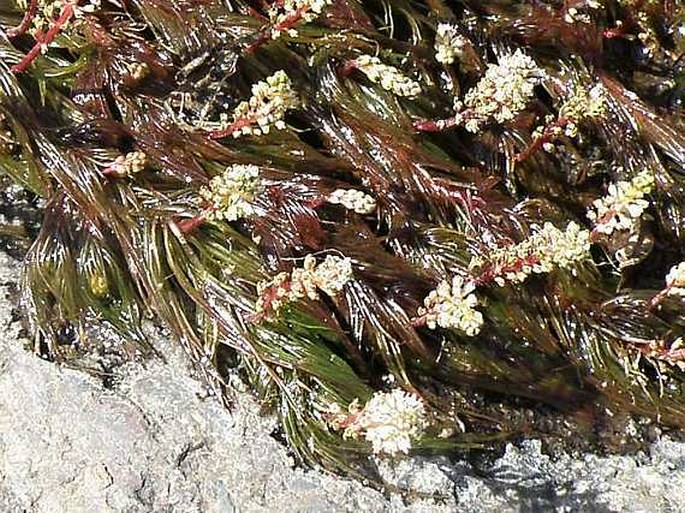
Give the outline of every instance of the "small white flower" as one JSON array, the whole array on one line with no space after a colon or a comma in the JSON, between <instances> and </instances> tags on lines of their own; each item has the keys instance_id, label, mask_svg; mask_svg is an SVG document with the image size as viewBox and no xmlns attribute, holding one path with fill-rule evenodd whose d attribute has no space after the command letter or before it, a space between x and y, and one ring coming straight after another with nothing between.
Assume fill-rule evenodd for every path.
<instances>
[{"instance_id":1,"label":"small white flower","mask_svg":"<svg viewBox=\"0 0 685 513\"><path fill-rule=\"evenodd\" d=\"M596 224L595 232L611 235L614 231L631 231L635 230L643 213L649 207L649 201L644 197L653 191L655 184L654 177L650 171L643 171L630 181L620 181L609 186L607 196L594 201L586 216Z\"/></svg>"},{"instance_id":2,"label":"small white flower","mask_svg":"<svg viewBox=\"0 0 685 513\"><path fill-rule=\"evenodd\" d=\"M80 18L84 16L84 14L91 14L97 11L101 8L101 4L100 0L89 0L76 5L75 6L74 11L74 15L76 18ZM72 3L76 4L76 2L72 2Z\"/></svg>"},{"instance_id":3,"label":"small white flower","mask_svg":"<svg viewBox=\"0 0 685 513\"><path fill-rule=\"evenodd\" d=\"M680 263L672 267L666 277L667 295L676 295L685 297L685 262L680 262Z\"/></svg>"},{"instance_id":4,"label":"small white flower","mask_svg":"<svg viewBox=\"0 0 685 513\"><path fill-rule=\"evenodd\" d=\"M379 58L367 55L362 55L352 62L353 66L366 75L369 80L380 85L384 89L393 93L398 96L411 98L421 94L421 88L418 83L402 74L398 69L392 66L382 63Z\"/></svg>"},{"instance_id":5,"label":"small white flower","mask_svg":"<svg viewBox=\"0 0 685 513\"><path fill-rule=\"evenodd\" d=\"M469 43L467 39L459 33L458 29L455 25L448 23L439 23L437 27L434 46L435 50L435 57L437 61L443 64L452 64L456 58L460 58L464 54L464 49Z\"/></svg>"},{"instance_id":6,"label":"small white flower","mask_svg":"<svg viewBox=\"0 0 685 513\"><path fill-rule=\"evenodd\" d=\"M402 453L407 454L412 445L412 440L418 438L428 424L424 404L420 397L397 389L390 392L376 392L364 407L358 419L357 424L366 440L372 443L374 453L379 454L383 453L392 456Z\"/></svg>"},{"instance_id":7,"label":"small white flower","mask_svg":"<svg viewBox=\"0 0 685 513\"><path fill-rule=\"evenodd\" d=\"M425 320L426 326L433 330L438 326L445 329L458 329L462 331L468 336L476 336L480 331L484 321L482 313L476 310L477 299L474 293L475 285L471 282L465 282L462 277L454 276L451 283L444 279L424 300L424 307L418 308L418 315Z\"/></svg>"},{"instance_id":8,"label":"small white flower","mask_svg":"<svg viewBox=\"0 0 685 513\"><path fill-rule=\"evenodd\" d=\"M598 84L587 90L582 87L578 87L565 101L561 106L559 110L559 119L564 119L567 123L565 130L566 135L572 137L577 134L577 124L584 120L594 118L598 118L606 116L606 103L602 86Z\"/></svg>"},{"instance_id":9,"label":"small white flower","mask_svg":"<svg viewBox=\"0 0 685 513\"><path fill-rule=\"evenodd\" d=\"M462 112L466 130L475 133L479 131L482 125L493 120L499 123L504 123L513 119L523 110L534 95L534 87L540 83L545 74L537 65L533 59L526 55L520 49L512 54L504 55L499 59L499 63L489 65L483 78L465 96L463 101L455 100L455 109L457 113Z\"/></svg>"},{"instance_id":10,"label":"small white flower","mask_svg":"<svg viewBox=\"0 0 685 513\"><path fill-rule=\"evenodd\" d=\"M128 71L131 79L137 82L142 80L150 74L150 69L149 65L143 62L134 62L127 65Z\"/></svg>"},{"instance_id":11,"label":"small white flower","mask_svg":"<svg viewBox=\"0 0 685 513\"><path fill-rule=\"evenodd\" d=\"M535 233L520 243L504 248L498 248L490 252L485 259L478 257L471 258L470 269L481 269L481 278L483 273L500 286L504 286L508 283L523 283L532 273L539 274L549 272L556 268L565 269L569 268L588 257L590 246L590 232L580 227L577 223L571 221L563 232L551 223L547 222L541 228L533 226Z\"/></svg>"},{"instance_id":12,"label":"small white flower","mask_svg":"<svg viewBox=\"0 0 685 513\"><path fill-rule=\"evenodd\" d=\"M577 23L588 24L592 22L591 18L589 14L580 12L577 8L571 7L567 11L564 17L565 22L571 24Z\"/></svg>"},{"instance_id":13,"label":"small white flower","mask_svg":"<svg viewBox=\"0 0 685 513\"><path fill-rule=\"evenodd\" d=\"M141 151L134 151L126 154L118 156L108 168L108 171L120 176L125 176L139 173L144 170L147 164L147 157L145 153Z\"/></svg>"},{"instance_id":14,"label":"small white flower","mask_svg":"<svg viewBox=\"0 0 685 513\"><path fill-rule=\"evenodd\" d=\"M370 214L376 211L376 202L373 197L361 191L353 189L337 189L330 194L327 199L329 203L342 205L346 208L354 211L360 214Z\"/></svg>"},{"instance_id":15,"label":"small white flower","mask_svg":"<svg viewBox=\"0 0 685 513\"><path fill-rule=\"evenodd\" d=\"M323 262L316 266L314 270L314 278L317 289L318 288L330 296L334 296L344 289L345 284L353 278L353 272L350 258L344 258L333 255L327 255Z\"/></svg>"},{"instance_id":16,"label":"small white flower","mask_svg":"<svg viewBox=\"0 0 685 513\"><path fill-rule=\"evenodd\" d=\"M318 266L314 255L307 255L304 259L303 266L293 269L290 274L280 272L273 280L260 282L257 286L257 292L260 297L257 301L256 306L257 312L275 313L286 302L307 298L311 300L319 299L318 290L322 291L330 297L336 296L353 277L351 258L328 255Z\"/></svg>"},{"instance_id":17,"label":"small white flower","mask_svg":"<svg viewBox=\"0 0 685 513\"><path fill-rule=\"evenodd\" d=\"M299 104L299 100L287 75L282 69L263 80L252 85L252 95L249 99L238 104L233 113L231 121L225 114L221 115L219 122L205 122L203 128L216 130L220 132L228 130L228 134L236 138L242 135L255 135L268 134L271 127L281 130L287 128L283 118L288 110L296 108Z\"/></svg>"},{"instance_id":18,"label":"small white flower","mask_svg":"<svg viewBox=\"0 0 685 513\"><path fill-rule=\"evenodd\" d=\"M539 261L538 265L542 272L548 272L555 267L563 269L569 268L586 258L590 249L590 234L588 230L582 229L576 222L570 222L563 232L551 223L546 222L543 227L528 240L532 248L537 250Z\"/></svg>"},{"instance_id":19,"label":"small white flower","mask_svg":"<svg viewBox=\"0 0 685 513\"><path fill-rule=\"evenodd\" d=\"M221 175L213 177L207 186L200 189L200 196L212 206L205 215L207 219L213 219L233 221L253 215L255 211L253 205L256 194L262 189L259 168L254 165L247 165L235 164L228 167Z\"/></svg>"},{"instance_id":20,"label":"small white flower","mask_svg":"<svg viewBox=\"0 0 685 513\"><path fill-rule=\"evenodd\" d=\"M268 12L271 29L271 39L277 39L284 31L291 37L297 37L298 33L293 24L307 23L311 22L317 18L322 12L325 7L332 4L332 0L284 0L273 2Z\"/></svg>"}]
</instances>

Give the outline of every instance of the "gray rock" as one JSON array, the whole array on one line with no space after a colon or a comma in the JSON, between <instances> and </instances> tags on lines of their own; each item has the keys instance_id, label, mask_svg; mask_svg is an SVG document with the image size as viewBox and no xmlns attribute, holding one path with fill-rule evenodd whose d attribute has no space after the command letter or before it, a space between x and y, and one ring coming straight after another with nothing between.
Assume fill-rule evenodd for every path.
<instances>
[{"instance_id":1,"label":"gray rock","mask_svg":"<svg viewBox=\"0 0 685 513\"><path fill-rule=\"evenodd\" d=\"M184 354L172 343L159 336L154 342L168 362L152 361L125 364L116 387L107 390L101 382L85 374L43 361L25 350L16 325L10 321L11 302L0 295L0 324L5 327L0 338L0 512L212 512L358 512L621 511L670 512L685 511L685 444L662 438L653 445L649 454L604 457L588 454L576 458L565 454L553 459L543 454L538 440L507 447L505 454L492 465L477 472L466 462L451 463L444 459L414 458L397 462L379 462L381 472L389 482L427 494L446 496L440 503L425 498L406 502L396 494L388 497L357 482L294 467L284 448L270 436L275 419L260 415L258 406L246 393L238 393L234 410L226 410L193 376ZM17 265L0 254L0 284L16 279Z\"/></svg>"}]
</instances>

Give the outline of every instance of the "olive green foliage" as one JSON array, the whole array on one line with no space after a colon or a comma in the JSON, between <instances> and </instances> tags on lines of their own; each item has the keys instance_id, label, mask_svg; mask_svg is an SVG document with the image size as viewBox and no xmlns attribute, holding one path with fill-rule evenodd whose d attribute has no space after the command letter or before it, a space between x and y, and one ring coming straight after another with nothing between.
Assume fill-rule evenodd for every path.
<instances>
[{"instance_id":1,"label":"olive green foliage","mask_svg":"<svg viewBox=\"0 0 685 513\"><path fill-rule=\"evenodd\" d=\"M27 255L23 282L24 300L41 353L61 361L89 348L85 338L64 345L58 330L97 318L113 327L140 352L149 352L139 323L149 313L167 325L211 379L221 383L231 366L237 366L248 383L279 412L286 438L300 458L339 472L354 469L367 475L370 446L362 439L346 439L326 426L326 410L334 403L345 409L355 398L364 403L374 391L394 386L419 394L428 406L431 426L417 448L436 451L475 447L526 428L507 418L481 414L466 398L471 391L525 398L566 411L621 410L653 417L668 425L685 427L685 392L674 344L685 335L682 298L672 295L650 308L670 267L685 259L685 128L682 108L684 36L674 29L684 12L673 2L603 2L582 21L565 20L564 1L334 1L317 17L271 40L264 3L241 0L128 0L103 2L99 8L68 23L50 46L20 73L15 69L36 42L29 33L0 38L0 126L0 171L45 200L43 228ZM594 241L590 257L574 267L535 275L516 285L478 287L477 293L484 323L478 336L412 323L425 297L443 280L468 275L470 260L522 241L547 220L562 228L572 221L592 230L586 211L612 184L645 171L654 175L656 184L638 231L628 241L615 236ZM525 110L504 124L490 123L475 134L460 127L434 133L418 133L415 121L453 116L453 101L474 87L490 63L519 48L546 73ZM301 265L306 255L340 254L353 260L354 277L337 296L291 301L269 318L256 312L257 284ZM287 128L263 134L211 139L203 126L250 97L252 85L280 70L286 71L301 102L286 115ZM201 188L231 164L255 164L265 184L255 199L255 215L234 221L202 220ZM566 90L601 85L606 97L607 115L581 121L577 135L556 137L553 154L542 149L518 161L547 115L556 116ZM397 97L348 64L363 54L376 56L420 84L423 93L414 98ZM467 41L466 52L451 65L435 61L433 43L438 22L453 22ZM377 213L365 216L321 200L340 187L361 190L377 200ZM135 150L147 154L147 167L133 176L115 176L104 172L117 157ZM0 26L19 26L24 6L2 4ZM620 20L625 34L607 33Z\"/></svg>"}]
</instances>

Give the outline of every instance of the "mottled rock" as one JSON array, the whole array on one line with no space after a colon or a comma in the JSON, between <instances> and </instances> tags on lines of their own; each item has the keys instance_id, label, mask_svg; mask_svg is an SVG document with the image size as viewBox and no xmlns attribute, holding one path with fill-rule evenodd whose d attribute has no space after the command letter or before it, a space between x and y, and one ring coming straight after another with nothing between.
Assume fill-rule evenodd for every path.
<instances>
[{"instance_id":1,"label":"mottled rock","mask_svg":"<svg viewBox=\"0 0 685 513\"><path fill-rule=\"evenodd\" d=\"M386 496L355 481L295 468L284 447L269 435L275 426L275 419L260 415L258 405L245 393L238 392L234 410L227 410L194 378L184 355L176 345L159 336L152 341L168 362L155 360L125 364L113 388L83 373L46 362L25 350L16 324L11 323L11 302L0 295L0 322L5 329L0 337L0 512L183 512L221 513L242 512L390 512L627 511L685 511L685 444L662 437L652 445L649 454L604 457L588 454L578 457L562 454L553 459L542 453L540 441L531 440L515 446L510 444L501 458L476 470L465 461L419 458L380 463L380 471L387 481L403 488L409 487L424 495L439 494L440 501L420 497L409 502L397 495ZM17 265L0 253L0 284L17 279Z\"/></svg>"}]
</instances>

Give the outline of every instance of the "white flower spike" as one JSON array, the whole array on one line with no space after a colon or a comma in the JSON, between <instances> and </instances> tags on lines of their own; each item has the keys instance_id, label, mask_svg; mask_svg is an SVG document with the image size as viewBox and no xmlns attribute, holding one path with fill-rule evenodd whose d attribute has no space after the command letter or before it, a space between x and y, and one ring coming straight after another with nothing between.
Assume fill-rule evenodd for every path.
<instances>
[{"instance_id":1,"label":"white flower spike","mask_svg":"<svg viewBox=\"0 0 685 513\"><path fill-rule=\"evenodd\" d=\"M417 82L405 76L395 67L382 63L379 58L367 55L362 55L351 62L351 66L357 69L366 75L369 80L380 85L384 89L398 96L410 98L418 96L421 92L421 87Z\"/></svg>"},{"instance_id":2,"label":"white flower spike","mask_svg":"<svg viewBox=\"0 0 685 513\"><path fill-rule=\"evenodd\" d=\"M220 220L233 221L251 216L255 213L253 202L258 192L262 189L259 168L253 165L234 164L226 169L221 175L213 177L207 186L200 189L200 196L211 205L204 216L209 220L215 219Z\"/></svg>"}]
</instances>

